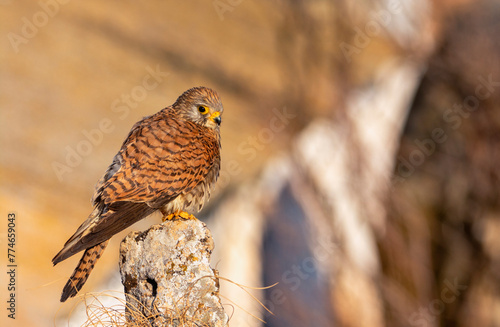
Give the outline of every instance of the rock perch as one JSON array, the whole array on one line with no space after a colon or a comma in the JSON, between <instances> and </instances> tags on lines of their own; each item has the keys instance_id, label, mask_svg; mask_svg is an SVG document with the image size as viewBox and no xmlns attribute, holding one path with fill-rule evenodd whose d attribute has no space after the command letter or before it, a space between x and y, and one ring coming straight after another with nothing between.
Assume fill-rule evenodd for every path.
<instances>
[{"instance_id":1,"label":"rock perch","mask_svg":"<svg viewBox=\"0 0 500 327\"><path fill-rule=\"evenodd\" d=\"M210 232L204 223L198 220L187 220L175 218L153 226L145 232L131 232L122 242L120 248L120 267L121 277L125 290L127 305L126 313L128 322L139 325L158 326L226 326L228 319L221 304L219 296L219 282L216 271L210 267L210 256L214 246Z\"/></svg>"}]
</instances>

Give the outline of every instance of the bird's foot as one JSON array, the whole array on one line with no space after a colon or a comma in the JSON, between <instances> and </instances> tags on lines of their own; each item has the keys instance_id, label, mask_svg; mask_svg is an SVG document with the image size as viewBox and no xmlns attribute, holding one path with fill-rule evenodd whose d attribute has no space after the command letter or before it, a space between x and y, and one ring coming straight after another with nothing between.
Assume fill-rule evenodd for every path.
<instances>
[{"instance_id":1,"label":"bird's foot","mask_svg":"<svg viewBox=\"0 0 500 327\"><path fill-rule=\"evenodd\" d=\"M163 214L162 221L164 222L168 220L172 220L176 217L179 217L187 220L192 219L197 219L195 216L184 211L180 211L178 212L173 213L166 215L166 214L162 212Z\"/></svg>"},{"instance_id":2,"label":"bird's foot","mask_svg":"<svg viewBox=\"0 0 500 327\"><path fill-rule=\"evenodd\" d=\"M179 216L184 219L189 220L189 219L193 220L198 219L192 214L190 214L184 211L182 211L178 213L178 217Z\"/></svg>"}]
</instances>

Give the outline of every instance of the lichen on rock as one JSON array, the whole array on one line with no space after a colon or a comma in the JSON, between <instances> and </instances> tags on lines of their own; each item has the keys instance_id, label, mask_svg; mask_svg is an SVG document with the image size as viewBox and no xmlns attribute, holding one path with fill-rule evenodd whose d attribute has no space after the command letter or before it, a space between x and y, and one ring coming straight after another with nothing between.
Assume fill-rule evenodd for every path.
<instances>
[{"instance_id":1,"label":"lichen on rock","mask_svg":"<svg viewBox=\"0 0 500 327\"><path fill-rule=\"evenodd\" d=\"M223 309L219 296L219 284L216 271L210 267L210 258L214 245L210 232L204 223L198 220L173 219L154 226L143 232L131 232L122 242L120 248L120 272L125 291L127 303L127 321L132 323L147 320L151 326L163 326L167 325L180 326L226 326L228 318Z\"/></svg>"}]
</instances>

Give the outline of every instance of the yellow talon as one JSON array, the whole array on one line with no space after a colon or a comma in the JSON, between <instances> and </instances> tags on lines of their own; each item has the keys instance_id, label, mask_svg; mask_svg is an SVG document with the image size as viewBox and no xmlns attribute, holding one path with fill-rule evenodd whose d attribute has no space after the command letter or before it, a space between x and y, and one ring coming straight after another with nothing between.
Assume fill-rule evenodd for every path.
<instances>
[{"instance_id":1,"label":"yellow talon","mask_svg":"<svg viewBox=\"0 0 500 327\"><path fill-rule=\"evenodd\" d=\"M162 222L164 222L168 220L172 220L175 216L175 214L173 213L168 215L163 215L162 220Z\"/></svg>"},{"instance_id":2,"label":"yellow talon","mask_svg":"<svg viewBox=\"0 0 500 327\"><path fill-rule=\"evenodd\" d=\"M196 219L196 217L195 216L184 211L182 211L177 214L177 215L182 218L187 219Z\"/></svg>"},{"instance_id":3,"label":"yellow talon","mask_svg":"<svg viewBox=\"0 0 500 327\"><path fill-rule=\"evenodd\" d=\"M162 211L163 215L162 220L162 222L164 222L168 220L172 220L178 217L188 220L191 219L197 219L195 216L184 211L180 211L166 215L166 213Z\"/></svg>"}]
</instances>

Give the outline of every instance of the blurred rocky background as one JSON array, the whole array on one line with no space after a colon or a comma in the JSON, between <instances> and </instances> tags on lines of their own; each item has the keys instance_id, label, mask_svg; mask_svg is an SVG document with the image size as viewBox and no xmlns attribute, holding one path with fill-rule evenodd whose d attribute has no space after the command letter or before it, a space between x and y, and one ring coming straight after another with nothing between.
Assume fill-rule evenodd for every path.
<instances>
[{"instance_id":1,"label":"blurred rocky background","mask_svg":"<svg viewBox=\"0 0 500 327\"><path fill-rule=\"evenodd\" d=\"M205 85L218 90L225 107L222 129L223 155L222 171L214 197L198 217L208 223L216 245L211 264L219 270L221 295L232 326L269 326L500 326L500 224L499 220L500 100L500 4L496 1L446 0L386 0L355 2L343 0L275 1L216 0L212 1L92 1L42 0L35 2L4 0L0 2L0 207L4 222L0 222L0 265L7 271L7 214L16 212L17 307L16 320L9 319L5 308L0 315L1 326L80 326L87 318L82 302L59 303L60 291L79 258L71 259L53 268L50 260L89 213L93 187L108 166L134 122L174 102L179 94L192 86ZM161 219L158 214L115 236L81 293L93 292L104 305L116 305L110 295L124 298L118 271L118 244L130 230L144 230ZM0 298L6 309L8 274L0 273ZM275 313L269 315L249 293Z\"/></svg>"}]
</instances>

